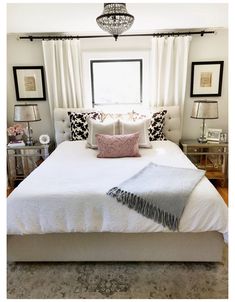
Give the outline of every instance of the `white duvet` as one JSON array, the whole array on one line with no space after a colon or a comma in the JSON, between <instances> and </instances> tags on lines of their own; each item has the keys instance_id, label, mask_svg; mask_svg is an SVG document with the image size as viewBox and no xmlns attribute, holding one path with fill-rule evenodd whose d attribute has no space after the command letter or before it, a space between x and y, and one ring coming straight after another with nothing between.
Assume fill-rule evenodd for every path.
<instances>
[{"instance_id":1,"label":"white duvet","mask_svg":"<svg viewBox=\"0 0 235 302\"><path fill-rule=\"evenodd\" d=\"M8 234L32 234L74 232L161 232L170 230L119 203L113 198L105 194L108 190L133 175L151 161L161 165L189 168L195 167L183 153L177 145L169 141L152 142L153 149L140 149L141 157L133 158L101 159L96 157L98 151L86 148L84 141L73 142L67 141L60 144L52 154L19 185L10 195L7 200L8 228ZM227 207L219 194L208 179L204 176L191 195L181 218L179 230L183 232L193 232L216 231L226 234L227 230Z\"/></svg>"}]
</instances>

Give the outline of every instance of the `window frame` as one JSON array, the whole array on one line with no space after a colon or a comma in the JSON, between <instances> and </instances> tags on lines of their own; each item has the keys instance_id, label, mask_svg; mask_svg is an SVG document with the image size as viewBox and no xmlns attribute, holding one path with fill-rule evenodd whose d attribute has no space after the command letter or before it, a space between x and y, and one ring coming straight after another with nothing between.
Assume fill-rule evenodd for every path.
<instances>
[{"instance_id":1,"label":"window frame","mask_svg":"<svg viewBox=\"0 0 235 302\"><path fill-rule=\"evenodd\" d=\"M128 105L132 104L137 105L141 105L143 102L143 61L142 57L141 59L93 59L90 60L90 65L91 85L91 91L92 103L92 107L98 106L113 105ZM140 64L140 91L139 96L140 98L138 102L130 103L109 103L111 104L105 103L96 103L95 100L94 78L93 64L96 63L110 63L110 62L114 63L127 62L139 62Z\"/></svg>"}]
</instances>

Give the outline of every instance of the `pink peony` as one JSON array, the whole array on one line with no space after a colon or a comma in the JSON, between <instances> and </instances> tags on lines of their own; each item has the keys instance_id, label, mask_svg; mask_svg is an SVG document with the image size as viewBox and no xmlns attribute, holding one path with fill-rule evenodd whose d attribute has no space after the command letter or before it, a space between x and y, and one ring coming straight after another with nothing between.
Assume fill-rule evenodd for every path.
<instances>
[{"instance_id":1,"label":"pink peony","mask_svg":"<svg viewBox=\"0 0 235 302\"><path fill-rule=\"evenodd\" d=\"M9 136L14 136L19 135L24 133L23 126L20 124L15 124L12 126L10 126L7 130Z\"/></svg>"}]
</instances>

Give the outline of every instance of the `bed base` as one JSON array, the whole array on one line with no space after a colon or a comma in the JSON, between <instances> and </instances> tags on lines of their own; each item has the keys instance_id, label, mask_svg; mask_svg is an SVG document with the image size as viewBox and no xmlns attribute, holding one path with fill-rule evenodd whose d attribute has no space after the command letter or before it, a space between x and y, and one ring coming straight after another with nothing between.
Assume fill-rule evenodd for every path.
<instances>
[{"instance_id":1,"label":"bed base","mask_svg":"<svg viewBox=\"0 0 235 302\"><path fill-rule=\"evenodd\" d=\"M201 233L71 233L32 235L9 235L7 244L8 250L8 262L43 262L48 261L52 262L65 261L166 261L189 262L222 262L222 257L224 244L223 237L219 232L205 232Z\"/></svg>"}]
</instances>

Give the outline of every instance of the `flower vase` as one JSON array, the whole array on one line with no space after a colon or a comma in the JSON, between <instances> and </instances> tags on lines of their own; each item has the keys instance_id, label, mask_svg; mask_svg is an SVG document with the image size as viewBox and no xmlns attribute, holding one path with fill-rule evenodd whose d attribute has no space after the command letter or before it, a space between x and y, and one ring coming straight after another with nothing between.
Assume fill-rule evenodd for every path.
<instances>
[{"instance_id":1,"label":"flower vase","mask_svg":"<svg viewBox=\"0 0 235 302\"><path fill-rule=\"evenodd\" d=\"M17 141L22 140L22 134L19 134L15 136L15 140Z\"/></svg>"}]
</instances>

